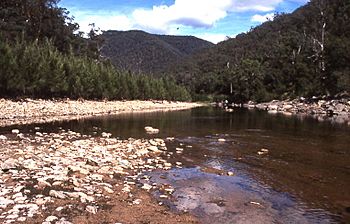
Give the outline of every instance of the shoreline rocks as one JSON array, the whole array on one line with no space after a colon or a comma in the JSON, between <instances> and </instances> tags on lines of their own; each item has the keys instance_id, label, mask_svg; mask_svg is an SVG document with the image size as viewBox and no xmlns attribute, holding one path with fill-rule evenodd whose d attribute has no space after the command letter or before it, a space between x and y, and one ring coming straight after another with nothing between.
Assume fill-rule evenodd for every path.
<instances>
[{"instance_id":1,"label":"shoreline rocks","mask_svg":"<svg viewBox=\"0 0 350 224\"><path fill-rule=\"evenodd\" d=\"M306 115L314 116L320 120L331 120L337 123L346 123L350 126L350 98L336 99L337 100L311 99L300 98L300 99L289 100L283 101L274 100L269 102L256 104L256 103L250 101L242 106L251 109L256 109L265 110L271 113L282 113L286 115L291 115L295 114Z\"/></svg>"},{"instance_id":2,"label":"shoreline rocks","mask_svg":"<svg viewBox=\"0 0 350 224\"><path fill-rule=\"evenodd\" d=\"M34 123L42 123L65 120L70 120L86 118L96 116L109 115L113 115L121 113L150 112L166 110L182 110L202 106L204 105L198 103L162 101L157 100L141 101L137 100L133 101L105 101L77 100L64 99L60 100L40 100L27 99L16 101L4 99L0 99L0 108L1 112L0 117L0 127L14 125L18 125ZM13 134L18 134L15 129Z\"/></svg>"},{"instance_id":3,"label":"shoreline rocks","mask_svg":"<svg viewBox=\"0 0 350 224\"><path fill-rule=\"evenodd\" d=\"M99 136L84 135L76 132L62 130L57 133L25 133L15 136L10 132L3 135L8 138L0 144L0 223L9 223L28 222L35 223L48 223L63 219L67 223L74 223L74 214L78 212L89 217L97 215L101 212L108 212L105 208L123 203L127 206L143 206L144 201L136 197L138 191L144 191L157 190L156 186L150 185L144 173L157 169L166 170L176 166L163 159L171 157L171 153L167 151L165 141L159 138L147 139L135 139L131 138L123 140L111 137L109 133Z\"/></svg>"}]
</instances>

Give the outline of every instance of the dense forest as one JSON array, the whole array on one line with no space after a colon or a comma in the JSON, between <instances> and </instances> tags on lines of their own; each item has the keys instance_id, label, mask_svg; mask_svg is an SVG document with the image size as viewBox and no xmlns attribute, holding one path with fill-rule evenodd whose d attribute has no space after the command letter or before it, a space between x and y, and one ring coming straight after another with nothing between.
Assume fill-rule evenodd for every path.
<instances>
[{"instance_id":1,"label":"dense forest","mask_svg":"<svg viewBox=\"0 0 350 224\"><path fill-rule=\"evenodd\" d=\"M151 34L141 31L136 30L128 31L110 31L103 32L101 36L103 40L103 45L101 51L101 55L110 59L113 64L118 68L135 72L156 73L163 71L170 65L180 61L186 57L191 55L196 52L214 46L212 43L192 36L176 36Z\"/></svg>"},{"instance_id":2,"label":"dense forest","mask_svg":"<svg viewBox=\"0 0 350 224\"><path fill-rule=\"evenodd\" d=\"M0 96L11 97L62 97L98 99L157 99L180 100L189 100L190 96L185 88L177 85L171 78L161 78L157 79L140 74L136 75L127 71L117 70L108 60L104 60L100 55L100 49L103 42L101 36L97 35L93 24L86 38L83 33L77 31L79 27L70 17L66 9L58 7L58 0L2 0L0 6Z\"/></svg>"},{"instance_id":3,"label":"dense forest","mask_svg":"<svg viewBox=\"0 0 350 224\"><path fill-rule=\"evenodd\" d=\"M179 83L186 85L197 98L212 99L206 96L220 95L224 97L228 97L237 102L243 102L248 100L263 101L274 99L319 96L332 96L342 93L350 92L350 0L311 0L309 3L290 14L276 14L274 19L252 29L248 32L240 34L236 37L220 43L216 46L196 54L169 68L167 72L172 72Z\"/></svg>"},{"instance_id":4,"label":"dense forest","mask_svg":"<svg viewBox=\"0 0 350 224\"><path fill-rule=\"evenodd\" d=\"M290 14L276 14L272 21L268 21L244 33L215 45L197 38L147 34L142 31L108 31L98 36L92 23L90 32L86 35L78 31L79 25L74 22L66 9L58 7L58 0L2 0L0 6L0 96L59 97L109 99L158 99L187 100L191 98L198 100L214 100L218 98L229 98L234 102L258 101L317 96L334 96L350 92L350 0L314 0Z\"/></svg>"}]
</instances>

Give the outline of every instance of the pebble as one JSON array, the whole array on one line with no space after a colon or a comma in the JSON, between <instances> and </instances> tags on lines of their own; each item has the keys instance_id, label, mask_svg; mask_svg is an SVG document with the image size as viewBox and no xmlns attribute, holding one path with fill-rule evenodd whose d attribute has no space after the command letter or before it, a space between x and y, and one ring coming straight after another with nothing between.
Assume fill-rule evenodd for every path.
<instances>
[{"instance_id":1,"label":"pebble","mask_svg":"<svg viewBox=\"0 0 350 224\"><path fill-rule=\"evenodd\" d=\"M132 202L134 205L138 205L143 201L141 199L137 199Z\"/></svg>"},{"instance_id":2,"label":"pebble","mask_svg":"<svg viewBox=\"0 0 350 224\"><path fill-rule=\"evenodd\" d=\"M87 207L86 205L86 211L90 213L95 214L97 213L97 207L96 206L92 206L88 205Z\"/></svg>"},{"instance_id":3,"label":"pebble","mask_svg":"<svg viewBox=\"0 0 350 224\"><path fill-rule=\"evenodd\" d=\"M19 134L21 132L17 129L13 129L11 132L14 134Z\"/></svg>"},{"instance_id":4,"label":"pebble","mask_svg":"<svg viewBox=\"0 0 350 224\"><path fill-rule=\"evenodd\" d=\"M157 146L152 146L154 145L150 146L147 148L147 149L152 152L158 152L159 150Z\"/></svg>"},{"instance_id":5,"label":"pebble","mask_svg":"<svg viewBox=\"0 0 350 224\"><path fill-rule=\"evenodd\" d=\"M110 188L105 186L104 189L104 191L110 194L115 193L113 192L115 191Z\"/></svg>"},{"instance_id":6,"label":"pebble","mask_svg":"<svg viewBox=\"0 0 350 224\"><path fill-rule=\"evenodd\" d=\"M53 216L49 216L44 220L47 222L52 222L59 219L57 218L59 217Z\"/></svg>"},{"instance_id":7,"label":"pebble","mask_svg":"<svg viewBox=\"0 0 350 224\"><path fill-rule=\"evenodd\" d=\"M15 169L17 167L18 161L18 160L11 158L8 159L4 162L1 164L1 169L4 171L11 169Z\"/></svg>"},{"instance_id":8,"label":"pebble","mask_svg":"<svg viewBox=\"0 0 350 224\"><path fill-rule=\"evenodd\" d=\"M121 191L130 194L133 186L137 186L139 175L146 168L148 172L156 168L169 169L173 166L159 154L170 155L166 150L164 139L134 139L122 140L105 136L105 138L79 135L81 134L63 130L56 133L35 132L23 134L22 138L14 137L6 140L0 144L0 151L6 159L2 159L1 168L6 171L0 181L1 186L0 195L0 222L7 220L17 222L24 222L38 213L41 217L54 216L47 213L47 207L55 205L56 199L80 201L85 204L96 203L101 199L105 199L116 192L113 189L115 178L124 178L124 185ZM6 213L1 210L11 206L17 207L17 213ZM54 222L66 224L71 222L56 218L53 222L48 219L40 221L46 223ZM90 213L96 214L97 207L89 204L85 209ZM152 185L144 183L141 188L148 191L154 189ZM27 183L33 184L32 180L38 180L34 184L35 191L30 188L26 189ZM171 194L173 190L169 188L166 194ZM133 204L142 202L136 199ZM62 210L64 207L58 207L57 211ZM5 219L8 215L12 219ZM178 161L176 165L182 165ZM18 178L21 182L15 182Z\"/></svg>"},{"instance_id":9,"label":"pebble","mask_svg":"<svg viewBox=\"0 0 350 224\"><path fill-rule=\"evenodd\" d=\"M152 186L146 183L144 184L143 185L141 188L148 191L152 189Z\"/></svg>"},{"instance_id":10,"label":"pebble","mask_svg":"<svg viewBox=\"0 0 350 224\"><path fill-rule=\"evenodd\" d=\"M50 196L61 199L65 199L66 197L66 196L62 191L50 190L49 193Z\"/></svg>"},{"instance_id":11,"label":"pebble","mask_svg":"<svg viewBox=\"0 0 350 224\"><path fill-rule=\"evenodd\" d=\"M144 128L147 134L158 134L159 133L159 129L154 128L149 126L147 126Z\"/></svg>"}]
</instances>

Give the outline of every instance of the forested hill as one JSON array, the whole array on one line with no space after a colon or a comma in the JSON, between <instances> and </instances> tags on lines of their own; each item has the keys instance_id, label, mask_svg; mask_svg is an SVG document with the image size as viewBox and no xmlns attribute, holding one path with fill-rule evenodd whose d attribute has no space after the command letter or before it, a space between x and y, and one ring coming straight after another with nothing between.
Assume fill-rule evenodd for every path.
<instances>
[{"instance_id":1,"label":"forested hill","mask_svg":"<svg viewBox=\"0 0 350 224\"><path fill-rule=\"evenodd\" d=\"M109 99L117 100L126 99L156 99L179 100L190 100L190 95L184 87L176 85L173 79L165 78L157 78L118 69L102 58L99 50L102 42L93 24L87 36L78 31L79 25L75 23L67 10L58 6L59 0L1 0L0 9L0 97L20 98L24 97L43 98L64 98Z\"/></svg>"},{"instance_id":2,"label":"forested hill","mask_svg":"<svg viewBox=\"0 0 350 224\"><path fill-rule=\"evenodd\" d=\"M173 71L178 81L186 85L195 93L204 95L211 94L223 94L237 101L255 100L260 101L269 100L275 98L291 98L301 96L308 96L333 95L350 91L350 0L311 0L308 4L289 14L277 14L274 19L252 29L246 33L240 34L235 38L219 43L214 47L193 56L189 59L170 67L168 71Z\"/></svg>"},{"instance_id":3,"label":"forested hill","mask_svg":"<svg viewBox=\"0 0 350 224\"><path fill-rule=\"evenodd\" d=\"M105 31L102 36L104 43L101 52L102 56L109 58L115 66L124 70L130 70L136 72L143 72L152 73L162 71L169 65L186 57L202 49L211 47L211 46L215 45L207 41L191 36L174 36L150 34L142 31L133 30L133 31Z\"/></svg>"}]
</instances>

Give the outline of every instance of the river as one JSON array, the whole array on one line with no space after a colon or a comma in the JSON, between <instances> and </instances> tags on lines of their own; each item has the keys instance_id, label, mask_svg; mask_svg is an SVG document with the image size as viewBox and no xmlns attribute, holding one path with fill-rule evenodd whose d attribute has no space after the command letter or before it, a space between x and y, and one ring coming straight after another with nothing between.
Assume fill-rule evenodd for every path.
<instances>
[{"instance_id":1,"label":"river","mask_svg":"<svg viewBox=\"0 0 350 224\"><path fill-rule=\"evenodd\" d=\"M176 189L171 200L160 199L174 211L186 211L198 217L204 223L350 223L350 127L346 125L336 124L307 117L286 116L281 114L270 114L264 111L236 109L232 112L227 112L211 107L204 107L184 111L122 114L75 121L59 122L21 127L22 132L34 132L34 126L40 126L45 132L55 132L62 128L86 134L98 135L102 132L111 132L114 137L127 138L173 137L176 139L167 142L168 150L175 152L169 161L183 163L183 167L170 170L150 173L151 181L171 185ZM145 125L160 128L160 133L154 136L147 135L144 130ZM184 149L182 153L176 153L176 148ZM154 192L154 197L158 197L159 192Z\"/></svg>"}]
</instances>

